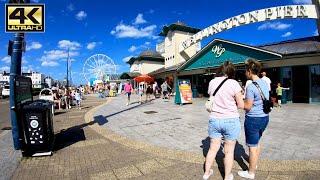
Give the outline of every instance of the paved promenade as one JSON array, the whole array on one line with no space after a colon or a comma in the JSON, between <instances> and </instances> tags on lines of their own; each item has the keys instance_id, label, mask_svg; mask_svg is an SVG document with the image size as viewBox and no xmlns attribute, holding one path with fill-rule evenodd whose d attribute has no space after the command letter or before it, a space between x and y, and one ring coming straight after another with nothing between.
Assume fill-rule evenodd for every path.
<instances>
[{"instance_id":1,"label":"paved promenade","mask_svg":"<svg viewBox=\"0 0 320 180\"><path fill-rule=\"evenodd\" d=\"M208 146L206 139L206 119L198 118L203 127L196 126L190 122L190 128L196 130L185 135L182 141L188 144L194 136L200 136L198 144L189 149L185 144L184 149L174 144L176 133L185 128L182 122L187 121L186 114L202 115L201 111L194 108L201 105L178 106L173 105L169 102L155 101L151 104L146 104L136 107L137 103L126 107L122 96L101 101L94 96L88 96L84 102L82 110L74 109L67 112L63 111L56 115L54 121L56 136L55 152L52 157L22 158L17 168L12 174L11 179L133 179L201 179L203 172L203 166L205 150ZM320 160L316 156L312 160L308 159L300 160L275 160L265 159L260 162L256 179L307 179L315 180L320 178ZM146 128L140 134L161 130L157 135L161 139L164 134L169 132L172 138L167 140L168 145L155 142L147 138L139 140L137 136L122 134L114 129L117 121L126 125L124 133L137 125ZM233 172L236 179L242 179L235 175L238 170L247 167L245 149L240 142L238 146L240 158L236 159ZM214 176L210 179L222 179L223 174L222 160L219 156L214 167ZM174 123L175 127L166 126L168 130L161 129L163 125L148 127L153 124ZM158 105L168 109L163 116L159 116L161 109ZM149 114L143 113L149 110L158 112ZM139 120L140 124L134 124L135 117ZM175 109L186 108L182 113ZM203 148L203 151L195 148ZM129 116L124 115L129 112ZM153 106L157 106L156 110Z\"/></svg>"},{"instance_id":2,"label":"paved promenade","mask_svg":"<svg viewBox=\"0 0 320 180\"><path fill-rule=\"evenodd\" d=\"M195 99L193 104L181 106L173 104L173 100L169 101L165 101L161 99L157 99L153 101L142 104L135 103L137 100L134 95L133 102L130 106L125 106L125 101L124 96L113 98L109 104L96 111L95 116L100 118L107 122L102 126L109 129L114 132L129 138L172 149L193 152L200 154L206 150L208 141L207 136L208 114L205 110L204 105L206 99ZM280 160L303 160L320 159L320 105L298 104L287 104L280 108L275 108L270 115L270 122L262 140L264 151L262 155L262 159ZM239 153L246 151L244 132L243 128L237 149ZM241 124L244 125L244 113L242 110L241 115Z\"/></svg>"},{"instance_id":3,"label":"paved promenade","mask_svg":"<svg viewBox=\"0 0 320 180\"><path fill-rule=\"evenodd\" d=\"M13 146L12 137L11 131L7 130L6 131L2 131L0 134L0 180L3 180L10 179L10 178L15 170L19 164L21 158L21 154L20 151L18 151L14 150Z\"/></svg>"}]
</instances>

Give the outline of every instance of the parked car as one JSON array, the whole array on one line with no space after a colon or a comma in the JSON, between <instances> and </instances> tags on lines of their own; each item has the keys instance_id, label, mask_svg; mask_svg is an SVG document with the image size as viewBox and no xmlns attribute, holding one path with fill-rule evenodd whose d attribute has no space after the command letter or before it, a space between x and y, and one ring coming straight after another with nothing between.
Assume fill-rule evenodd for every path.
<instances>
[{"instance_id":1,"label":"parked car","mask_svg":"<svg viewBox=\"0 0 320 180\"><path fill-rule=\"evenodd\" d=\"M9 85L5 85L2 90L2 95L1 93L2 98L7 97L11 96L10 95L10 86Z\"/></svg>"}]
</instances>

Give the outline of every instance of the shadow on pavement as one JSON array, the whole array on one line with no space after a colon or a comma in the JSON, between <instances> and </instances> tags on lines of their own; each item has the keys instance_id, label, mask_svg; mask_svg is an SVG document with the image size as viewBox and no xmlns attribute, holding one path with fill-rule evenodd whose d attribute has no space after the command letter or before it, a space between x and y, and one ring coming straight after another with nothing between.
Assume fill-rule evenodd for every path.
<instances>
[{"instance_id":1,"label":"shadow on pavement","mask_svg":"<svg viewBox=\"0 0 320 180\"><path fill-rule=\"evenodd\" d=\"M104 116L100 115L94 117L94 120L88 123L84 123L76 126L71 127L65 130L66 129L61 130L60 132L55 135L55 138L54 151L57 151L72 145L80 141L82 141L86 140L86 139L83 128L94 124L96 123L100 125L101 126L107 123L108 122L106 118Z\"/></svg>"},{"instance_id":2,"label":"shadow on pavement","mask_svg":"<svg viewBox=\"0 0 320 180\"><path fill-rule=\"evenodd\" d=\"M56 111L55 110L54 115L58 115L66 113L68 111Z\"/></svg>"},{"instance_id":3,"label":"shadow on pavement","mask_svg":"<svg viewBox=\"0 0 320 180\"><path fill-rule=\"evenodd\" d=\"M235 160L243 170L248 170L248 167L244 161L249 162L249 157L246 153L244 148L243 145L239 144L237 140L235 148L234 157ZM223 160L224 156L223 149L223 144L221 144L219 151L218 151L215 159L218 166L219 171L223 179L224 175L224 165ZM206 137L208 138L202 140L202 145L200 146L203 150L203 156L206 157L210 147L210 137ZM203 165L203 170L205 170L205 162Z\"/></svg>"}]
</instances>

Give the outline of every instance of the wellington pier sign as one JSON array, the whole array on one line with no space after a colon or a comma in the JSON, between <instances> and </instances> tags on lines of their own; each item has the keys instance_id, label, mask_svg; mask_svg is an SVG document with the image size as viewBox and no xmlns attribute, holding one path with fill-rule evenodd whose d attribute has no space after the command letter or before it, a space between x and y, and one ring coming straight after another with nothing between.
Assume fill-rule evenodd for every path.
<instances>
[{"instance_id":1,"label":"wellington pier sign","mask_svg":"<svg viewBox=\"0 0 320 180\"><path fill-rule=\"evenodd\" d=\"M319 15L316 5L289 5L285 6L281 6L263 9L250 12L235 16L212 25L200 31L192 36L188 39L183 42L179 48L181 53L189 47L205 38L232 28L253 23L267 21L271 20L290 19L296 19L305 18L318 19Z\"/></svg>"}]
</instances>

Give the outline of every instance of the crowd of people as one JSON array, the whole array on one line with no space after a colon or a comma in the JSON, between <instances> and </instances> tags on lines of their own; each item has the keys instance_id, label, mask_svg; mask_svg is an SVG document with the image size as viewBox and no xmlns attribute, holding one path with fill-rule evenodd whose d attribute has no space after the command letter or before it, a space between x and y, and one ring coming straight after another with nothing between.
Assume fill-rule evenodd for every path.
<instances>
[{"instance_id":1,"label":"crowd of people","mask_svg":"<svg viewBox=\"0 0 320 180\"><path fill-rule=\"evenodd\" d=\"M74 106L79 109L81 109L81 102L84 98L83 96L85 93L85 88L82 86L80 86L76 88L74 87L69 87L68 89L64 87L59 88L57 87L53 87L51 88L53 97L53 101L55 105L59 110L63 107L66 109L71 109L72 106Z\"/></svg>"},{"instance_id":2,"label":"crowd of people","mask_svg":"<svg viewBox=\"0 0 320 180\"><path fill-rule=\"evenodd\" d=\"M153 99L155 99L161 97L163 98L161 99L166 99L170 100L170 96L174 95L173 94L172 91L172 87L168 84L168 80L166 79L161 85L159 88L157 81L150 83L140 83L136 89L134 89L130 81L126 81L128 82L124 84L123 93L126 94L127 98L127 102L126 104L127 106L130 105L130 98L132 93L134 93L138 94L139 98L139 103L147 102ZM144 98L143 98L145 95L145 101Z\"/></svg>"}]
</instances>

